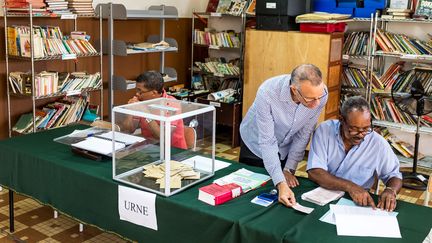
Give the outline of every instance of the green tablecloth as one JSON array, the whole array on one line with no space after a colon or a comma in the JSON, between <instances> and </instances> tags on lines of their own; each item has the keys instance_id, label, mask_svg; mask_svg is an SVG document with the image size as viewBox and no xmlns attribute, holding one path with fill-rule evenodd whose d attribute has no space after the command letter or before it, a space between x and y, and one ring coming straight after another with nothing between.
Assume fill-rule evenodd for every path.
<instances>
[{"instance_id":1,"label":"green tablecloth","mask_svg":"<svg viewBox=\"0 0 432 243\"><path fill-rule=\"evenodd\" d=\"M253 197L272 188L272 183L219 206L214 207L197 200L199 187L209 184L210 180L168 198L157 196L156 206L159 231L156 231L119 220L117 201L119 183L112 180L112 165L110 160L99 162L89 160L72 154L68 146L54 142L53 139L83 127L73 126L14 138L0 142L0 184L32 197L82 221L140 242L422 242L432 226L432 209L399 201L397 209L399 213L398 219L403 239L396 239L365 237L351 237L337 236L335 226L317 220L328 210L329 206L320 207L301 200L299 195L316 187L313 182L300 178L301 186L294 189L298 201L307 206L315 207L314 211L308 216L277 204L265 208L249 202ZM265 172L261 169L234 163L229 167L215 173L215 179L243 167L259 172Z\"/></svg>"}]
</instances>

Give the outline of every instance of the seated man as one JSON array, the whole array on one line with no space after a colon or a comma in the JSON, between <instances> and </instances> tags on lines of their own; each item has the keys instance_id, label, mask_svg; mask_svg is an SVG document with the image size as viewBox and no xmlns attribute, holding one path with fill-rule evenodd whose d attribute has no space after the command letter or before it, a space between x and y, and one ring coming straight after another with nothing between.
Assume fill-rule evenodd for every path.
<instances>
[{"instance_id":1,"label":"seated man","mask_svg":"<svg viewBox=\"0 0 432 243\"><path fill-rule=\"evenodd\" d=\"M167 94L164 89L164 83L162 75L160 73L153 71L148 71L140 75L139 75L136 81L136 92L135 96L128 101L129 104L132 103L149 100L162 97L164 98L175 99L175 98ZM160 133L160 126L159 122L149 119L142 118L134 119L130 116L128 117L132 118L125 122L127 129L132 132L139 127L141 128L141 133L145 138L150 139L159 139ZM183 120L182 119L171 122L172 128L171 145L177 148L186 149L187 147L185 138L184 133L184 127Z\"/></svg>"},{"instance_id":2,"label":"seated man","mask_svg":"<svg viewBox=\"0 0 432 243\"><path fill-rule=\"evenodd\" d=\"M343 103L341 110L341 116L339 120L329 120L321 124L314 133L310 149L307 166L307 171L310 179L324 188L332 190L339 190L348 192L355 203L362 206L371 206L375 209L375 204L368 191L373 184L375 175L385 183L386 187L382 194L380 195L377 207L389 211L393 211L396 206L396 196L400 189L402 184L402 176L399 170L399 161L386 140L381 136L372 130L371 123L371 115L368 103L364 98L358 96L349 98Z\"/></svg>"}]
</instances>

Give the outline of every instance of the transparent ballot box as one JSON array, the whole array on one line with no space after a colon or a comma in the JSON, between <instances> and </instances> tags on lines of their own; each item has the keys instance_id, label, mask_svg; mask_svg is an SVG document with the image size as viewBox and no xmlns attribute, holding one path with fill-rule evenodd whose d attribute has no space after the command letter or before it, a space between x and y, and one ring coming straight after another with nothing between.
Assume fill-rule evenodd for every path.
<instances>
[{"instance_id":1,"label":"transparent ballot box","mask_svg":"<svg viewBox=\"0 0 432 243\"><path fill-rule=\"evenodd\" d=\"M160 98L114 107L112 112L113 132L113 151L112 155L113 167L113 179L132 186L166 196L175 194L214 175L215 159L215 107L207 105L165 98ZM118 136L134 136L141 139L120 149L114 149ZM115 127L121 130L115 132Z\"/></svg>"}]
</instances>

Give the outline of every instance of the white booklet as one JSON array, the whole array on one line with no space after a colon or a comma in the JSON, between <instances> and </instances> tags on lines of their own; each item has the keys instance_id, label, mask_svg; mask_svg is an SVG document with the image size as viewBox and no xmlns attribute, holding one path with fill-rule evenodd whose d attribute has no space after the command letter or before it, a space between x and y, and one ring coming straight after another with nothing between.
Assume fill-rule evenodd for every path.
<instances>
[{"instance_id":1,"label":"white booklet","mask_svg":"<svg viewBox=\"0 0 432 243\"><path fill-rule=\"evenodd\" d=\"M304 200L323 206L332 201L336 200L340 198L344 195L344 191L336 191L325 189L321 187L319 187L313 190L302 194L301 198Z\"/></svg>"},{"instance_id":2,"label":"white booklet","mask_svg":"<svg viewBox=\"0 0 432 243\"><path fill-rule=\"evenodd\" d=\"M264 184L268 181L270 180L270 176L250 171L246 169L242 168L225 176L214 181L214 183L218 184L219 185L223 185L231 183L234 183L241 186L242 187L242 191L245 193L258 187L259 187Z\"/></svg>"}]
</instances>

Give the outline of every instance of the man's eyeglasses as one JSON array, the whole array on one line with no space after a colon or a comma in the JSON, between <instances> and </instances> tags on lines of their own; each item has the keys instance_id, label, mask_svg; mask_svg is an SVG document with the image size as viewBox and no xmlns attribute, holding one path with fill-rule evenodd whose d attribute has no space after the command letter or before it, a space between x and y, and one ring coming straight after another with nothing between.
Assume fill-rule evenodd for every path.
<instances>
[{"instance_id":1,"label":"man's eyeglasses","mask_svg":"<svg viewBox=\"0 0 432 243\"><path fill-rule=\"evenodd\" d=\"M370 134L371 132L372 134L373 129L372 127L364 128L366 129L361 129L353 128L346 124L347 129L350 135L354 135L353 136L361 134L366 135Z\"/></svg>"},{"instance_id":2,"label":"man's eyeglasses","mask_svg":"<svg viewBox=\"0 0 432 243\"><path fill-rule=\"evenodd\" d=\"M309 104L310 103L321 100L323 98L328 95L327 89L325 87L324 89L324 94L321 96L317 98L307 98L302 95L300 91L301 90L296 89L297 92L304 101Z\"/></svg>"}]
</instances>

